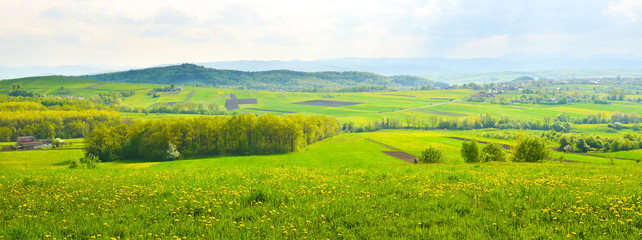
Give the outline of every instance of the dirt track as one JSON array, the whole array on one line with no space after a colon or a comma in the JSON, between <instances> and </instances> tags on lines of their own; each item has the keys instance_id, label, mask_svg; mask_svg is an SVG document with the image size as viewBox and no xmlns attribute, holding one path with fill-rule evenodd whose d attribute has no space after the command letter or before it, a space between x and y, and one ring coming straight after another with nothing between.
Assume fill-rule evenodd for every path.
<instances>
[{"instance_id":1,"label":"dirt track","mask_svg":"<svg viewBox=\"0 0 642 240\"><path fill-rule=\"evenodd\" d=\"M375 143L384 147L392 151L382 151L382 154L383 153L401 160L405 161L409 163L414 163L415 158L417 157L413 155L402 151L401 150L386 144L373 140L369 138L366 138L366 140Z\"/></svg>"},{"instance_id":2,"label":"dirt track","mask_svg":"<svg viewBox=\"0 0 642 240\"><path fill-rule=\"evenodd\" d=\"M92 89L99 86L106 85L104 84L97 84L87 87L87 89Z\"/></svg>"},{"instance_id":3,"label":"dirt track","mask_svg":"<svg viewBox=\"0 0 642 240\"><path fill-rule=\"evenodd\" d=\"M409 163L414 163L414 161L416 158L416 156L410 154L402 151L384 151L382 152L390 156L400 159Z\"/></svg>"},{"instance_id":4,"label":"dirt track","mask_svg":"<svg viewBox=\"0 0 642 240\"><path fill-rule=\"evenodd\" d=\"M191 91L183 102L188 102L194 95L196 91L197 90L192 90L194 91Z\"/></svg>"}]
</instances>

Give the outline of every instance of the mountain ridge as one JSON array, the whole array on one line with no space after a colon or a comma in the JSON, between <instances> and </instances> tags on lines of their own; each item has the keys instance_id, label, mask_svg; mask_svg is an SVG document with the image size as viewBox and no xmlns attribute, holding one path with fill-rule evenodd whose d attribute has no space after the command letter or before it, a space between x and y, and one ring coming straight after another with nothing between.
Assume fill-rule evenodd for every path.
<instances>
[{"instance_id":1,"label":"mountain ridge","mask_svg":"<svg viewBox=\"0 0 642 240\"><path fill-rule=\"evenodd\" d=\"M76 77L101 81L116 82L141 83L203 85L218 87L243 87L258 90L305 90L303 91L338 89L354 87L383 86L392 89L408 89L421 87L425 85L433 87L445 87L449 84L436 82L420 77L407 75L385 76L368 72L350 71L330 71L308 72L288 70L246 71L219 69L208 68L194 64L183 63L185 64L141 69L93 75L82 75Z\"/></svg>"}]
</instances>

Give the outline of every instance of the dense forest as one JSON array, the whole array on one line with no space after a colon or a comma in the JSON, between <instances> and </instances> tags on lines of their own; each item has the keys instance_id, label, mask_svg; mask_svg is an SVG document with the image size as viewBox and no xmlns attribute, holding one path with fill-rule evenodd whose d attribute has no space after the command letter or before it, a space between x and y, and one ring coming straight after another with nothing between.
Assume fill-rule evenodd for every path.
<instances>
[{"instance_id":1,"label":"dense forest","mask_svg":"<svg viewBox=\"0 0 642 240\"><path fill-rule=\"evenodd\" d=\"M371 73L363 72L303 72L284 70L279 70L256 72L249 72L230 70L222 70L207 68L191 64L178 65L104 74L78 76L82 78L103 81L137 83L174 84L238 88L239 87L258 90L312 91L329 91L336 89L363 86L378 86L399 89L407 89L414 88L424 85L436 87L445 87L449 84L432 81L424 78L412 76L396 76L388 77Z\"/></svg>"},{"instance_id":2,"label":"dense forest","mask_svg":"<svg viewBox=\"0 0 642 240\"><path fill-rule=\"evenodd\" d=\"M242 114L229 117L220 116L206 117L205 116L191 119L168 119L136 122L131 125L103 126L92 131L90 135L85 138L85 150L88 155L98 156L101 161L110 161L122 159L142 159L150 161L173 160L188 157L206 155L227 155L266 154L294 152L309 144L338 134L341 130L337 120L327 116L314 116L292 115L285 117L281 117L270 114L259 116L248 114Z\"/></svg>"},{"instance_id":3,"label":"dense forest","mask_svg":"<svg viewBox=\"0 0 642 240\"><path fill-rule=\"evenodd\" d=\"M121 117L119 113L102 105L86 100L62 98L20 97L0 97L0 140L5 142L14 141L17 136L25 136L29 135L42 139L49 139L54 137L67 138L74 138L86 136L95 128L99 126L114 126L121 123Z\"/></svg>"}]
</instances>

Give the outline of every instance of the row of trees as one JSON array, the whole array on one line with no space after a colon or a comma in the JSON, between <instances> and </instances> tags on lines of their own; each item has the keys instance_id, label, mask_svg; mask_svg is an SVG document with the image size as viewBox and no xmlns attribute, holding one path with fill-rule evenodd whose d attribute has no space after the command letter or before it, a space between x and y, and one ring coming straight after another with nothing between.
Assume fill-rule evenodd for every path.
<instances>
[{"instance_id":1,"label":"row of trees","mask_svg":"<svg viewBox=\"0 0 642 240\"><path fill-rule=\"evenodd\" d=\"M152 106L141 110L145 113L160 113L183 114L189 114L212 115L223 115L227 114L227 111L220 109L219 105L213 104L204 104L198 103L189 102L185 103L176 103L172 105L164 105L160 104ZM139 109L125 107L121 107L120 110L122 111L135 112Z\"/></svg>"},{"instance_id":2,"label":"row of trees","mask_svg":"<svg viewBox=\"0 0 642 240\"><path fill-rule=\"evenodd\" d=\"M94 130L85 139L85 149L87 154L97 156L103 161L110 161L122 159L143 159L149 161L171 160L202 155L227 155L268 154L294 152L309 144L335 135L340 132L340 126L336 119L326 116L314 116L292 115L285 117L281 117L271 114L257 116L250 114L241 114L229 117L219 116L208 117L204 116L191 119L168 119L136 122L129 126L123 124L110 127L105 126Z\"/></svg>"},{"instance_id":3,"label":"row of trees","mask_svg":"<svg viewBox=\"0 0 642 240\"><path fill-rule=\"evenodd\" d=\"M584 136L578 136L571 134L566 134L559 138L559 146L560 150L567 152L610 152L634 150L642 148L642 134L625 133L618 138L606 138L592 135Z\"/></svg>"},{"instance_id":4,"label":"row of trees","mask_svg":"<svg viewBox=\"0 0 642 240\"><path fill-rule=\"evenodd\" d=\"M35 111L22 111L0 112L0 141L15 141L17 136L32 136L43 139L56 137L65 138L72 138L83 137L89 134L91 130L99 126L113 126L121 123L121 118L118 112L106 110L78 110L74 111L46 110L42 111L39 110Z\"/></svg>"},{"instance_id":5,"label":"row of trees","mask_svg":"<svg viewBox=\"0 0 642 240\"><path fill-rule=\"evenodd\" d=\"M460 151L462 157L466 163L474 163L496 161L503 162L509 160L513 162L541 162L550 158L551 152L545 140L536 137L520 135L516 146L512 147L510 158L508 158L501 145L494 143L490 143L481 148L476 140L462 142L462 147ZM433 146L429 146L415 159L415 163L441 163L445 161L445 153L441 148Z\"/></svg>"},{"instance_id":6,"label":"row of trees","mask_svg":"<svg viewBox=\"0 0 642 240\"><path fill-rule=\"evenodd\" d=\"M382 129L438 129L465 130L490 128L503 129L514 129L547 130L553 129L558 132L570 132L571 126L564 114L560 114L555 119L547 116L540 120L535 121L513 120L503 115L498 118L487 113L479 116L471 116L463 118L440 118L434 115L426 119L417 118L413 116L408 117L404 123L396 119L383 118L379 121L375 121L365 124L357 124L353 122L344 123L342 127L345 132L365 132L376 131Z\"/></svg>"},{"instance_id":7,"label":"row of trees","mask_svg":"<svg viewBox=\"0 0 642 240\"><path fill-rule=\"evenodd\" d=\"M571 118L570 121L580 124L597 124L614 123L618 122L622 124L637 123L642 122L642 118L636 113L625 113L617 112L612 114L608 112L599 112L594 114L579 118Z\"/></svg>"},{"instance_id":8,"label":"row of trees","mask_svg":"<svg viewBox=\"0 0 642 240\"><path fill-rule=\"evenodd\" d=\"M38 138L51 138L55 137L68 138L84 137L89 134L91 130L101 125L114 126L121 123L121 117L119 113L104 106L87 100L56 97L0 97L0 141L15 141L16 137L29 135Z\"/></svg>"}]
</instances>

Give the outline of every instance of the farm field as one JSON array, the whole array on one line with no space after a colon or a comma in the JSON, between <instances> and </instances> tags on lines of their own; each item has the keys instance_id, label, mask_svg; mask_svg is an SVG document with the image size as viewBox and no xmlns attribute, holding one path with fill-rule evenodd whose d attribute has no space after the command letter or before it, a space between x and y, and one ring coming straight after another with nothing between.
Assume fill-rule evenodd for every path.
<instances>
[{"instance_id":1,"label":"farm field","mask_svg":"<svg viewBox=\"0 0 642 240\"><path fill-rule=\"evenodd\" d=\"M621 139L624 133L636 137L640 129L633 123L620 124L616 131L611 123L587 124L571 123L568 131L488 128L468 130L444 129L420 130L421 125L443 120L479 120L487 113L499 121L505 118L527 122L550 121L561 114L576 119L597 115L612 116L619 112L642 115L642 104L614 100L609 105L574 103L561 105L531 104L499 104L494 100L520 98L520 94L499 94L485 102L466 101L480 91L470 89L339 93L275 92L183 86L183 91L159 94L156 98L148 92L167 85L100 82L64 77L38 77L0 82L0 89L5 89L18 80L24 89L52 96L63 89L74 96L90 99L99 94L135 90L131 96L121 98L111 106L122 110L113 114L127 124L143 120L159 121L197 118L200 114L153 113L146 111L160 105L169 106L187 103L212 104L224 110L228 99L256 99L256 104L239 104L240 109L221 112L227 115L250 113L258 115L328 115L334 117L344 126L349 123L363 126L394 120L404 129L384 129L348 131L303 147L296 152L266 155L237 155L201 156L173 161L120 160L100 163L98 169L68 169L69 163L85 156L83 148L92 146L81 138L72 139L73 145L65 145L56 150L15 151L0 152L0 192L6 193L0 201L0 239L83 239L87 238L154 239L178 238L319 239L379 239L399 238L474 239L531 238L636 239L642 236L642 197L640 193L640 149L611 152L566 153L553 151L547 161L540 163L489 162L467 164L460 153L465 139L497 143L509 148L518 144L517 135L542 137L549 147L560 147L559 138L564 135L576 137L598 136L602 139ZM436 164L409 164L429 146L437 147L445 153L445 162ZM0 146L9 146L15 142L1 142ZM511 155L510 150L502 149L505 154Z\"/></svg>"},{"instance_id":2,"label":"farm field","mask_svg":"<svg viewBox=\"0 0 642 240\"><path fill-rule=\"evenodd\" d=\"M241 104L240 109L228 111L232 114L242 113L287 115L291 112L307 115L323 114L336 117L343 122L354 122L362 125L377 121L384 117L398 120L402 122L411 117L425 120L432 117L442 119L476 117L488 113L497 117L508 116L515 120L530 121L542 120L546 116L553 117L562 113L570 117L579 117L604 112L608 113L623 112L642 114L642 108L639 104L623 103L616 103L609 105L578 103L563 105L512 104L508 105L461 101L457 101L477 93L468 89L388 92L341 93L276 92L184 86L184 90L177 94L161 94L157 99L147 94L151 90L165 85L104 82L65 77L35 77L0 82L0 88L7 88L17 80L26 89L43 94L54 94L62 87L72 95L90 98L100 93L124 91L135 89L135 94L122 100L122 105L134 108L147 108L158 104L169 105L181 103L213 104L224 110L225 100L230 98L230 93L241 99L257 99L257 104ZM343 106L327 106L296 104L295 103L313 100L358 102L362 104ZM153 118L174 117L169 114L141 114L122 112L125 117L155 119ZM492 99L511 98L519 95L514 94L498 95Z\"/></svg>"}]
</instances>

